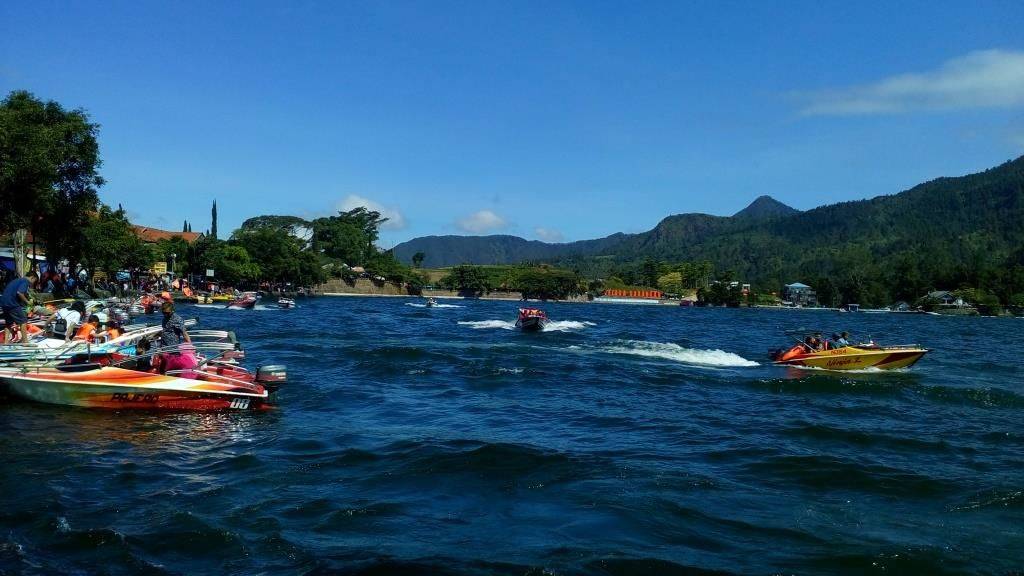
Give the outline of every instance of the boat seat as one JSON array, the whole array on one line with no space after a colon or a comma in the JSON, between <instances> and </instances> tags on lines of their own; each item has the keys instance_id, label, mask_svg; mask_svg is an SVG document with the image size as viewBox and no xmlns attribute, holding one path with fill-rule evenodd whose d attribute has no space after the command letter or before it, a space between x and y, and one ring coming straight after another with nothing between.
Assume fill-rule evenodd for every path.
<instances>
[{"instance_id":1,"label":"boat seat","mask_svg":"<svg viewBox=\"0 0 1024 576\"><path fill-rule=\"evenodd\" d=\"M104 365L97 363L83 363L81 364L67 364L59 365L55 368L62 372L82 372L100 369Z\"/></svg>"}]
</instances>

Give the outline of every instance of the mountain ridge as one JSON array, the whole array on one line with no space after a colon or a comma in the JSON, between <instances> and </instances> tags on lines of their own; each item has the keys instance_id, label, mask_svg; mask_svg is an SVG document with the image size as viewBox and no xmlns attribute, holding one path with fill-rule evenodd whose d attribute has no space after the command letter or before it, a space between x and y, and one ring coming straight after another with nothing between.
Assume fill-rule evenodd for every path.
<instances>
[{"instance_id":1,"label":"mountain ridge","mask_svg":"<svg viewBox=\"0 0 1024 576\"><path fill-rule=\"evenodd\" d=\"M580 270L591 277L629 276L639 262L646 259L668 262L707 261L723 272L767 288L798 280L814 286L822 293L833 292L852 302L890 302L896 299L912 300L931 288L951 289L960 286L1005 286L1004 300L1019 292L1015 274L1024 275L1024 155L984 171L961 176L935 178L895 194L831 204L789 214L760 210L734 215L678 214L665 217L649 231L556 245L538 242L528 255L511 248L495 259L482 250L461 252L454 258L450 247L465 243L467 237L453 237L424 249L417 238L396 247L396 256L408 262L419 249L426 253L425 266L435 267L462 264L512 264L525 261L547 262ZM654 279L635 279L650 286ZM756 200L750 205L774 203Z\"/></svg>"}]
</instances>

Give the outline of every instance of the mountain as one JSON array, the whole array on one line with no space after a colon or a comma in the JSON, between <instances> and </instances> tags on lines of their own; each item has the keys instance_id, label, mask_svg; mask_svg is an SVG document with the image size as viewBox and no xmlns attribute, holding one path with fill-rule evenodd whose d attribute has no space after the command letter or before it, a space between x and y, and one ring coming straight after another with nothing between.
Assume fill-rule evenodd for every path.
<instances>
[{"instance_id":1,"label":"mountain","mask_svg":"<svg viewBox=\"0 0 1024 576\"><path fill-rule=\"evenodd\" d=\"M736 218L756 218L760 219L790 216L799 212L799 211L766 195L762 195L754 200L750 205L733 215Z\"/></svg>"},{"instance_id":2,"label":"mountain","mask_svg":"<svg viewBox=\"0 0 1024 576\"><path fill-rule=\"evenodd\" d=\"M407 262L416 251L425 251L429 266L444 266L462 263L510 263L541 260L575 267L592 276L633 275L639 262L649 258L665 262L710 261L717 270L775 291L784 283L800 280L815 287L824 302L842 298L848 302L885 304L897 299L912 300L930 288L989 287L1005 302L1024 296L1024 156L971 176L937 178L897 194L835 204L799 212L764 196L730 218L695 213L668 216L647 232L565 244L546 244L506 236L500 244L490 237L444 237L438 243L421 238L396 246L396 255Z\"/></svg>"},{"instance_id":3,"label":"mountain","mask_svg":"<svg viewBox=\"0 0 1024 576\"><path fill-rule=\"evenodd\" d=\"M424 267L443 267L461 264L512 264L527 261L549 261L569 257L593 256L604 252L632 235L618 233L604 238L566 243L548 243L507 235L471 236L429 236L416 238L395 246L394 254L399 261L410 262L417 252L425 253Z\"/></svg>"},{"instance_id":4,"label":"mountain","mask_svg":"<svg viewBox=\"0 0 1024 576\"><path fill-rule=\"evenodd\" d=\"M715 232L730 218L700 214L683 214L668 217L654 229L644 234L629 234L619 233L599 239L562 243L549 243L527 240L511 235L465 236L452 235L419 237L396 245L393 251L397 259L409 263L417 252L425 253L424 267L444 267L462 264L511 264L530 261L550 261L571 258L583 258L601 255L615 255L621 246L628 252L644 249L647 245L680 242L689 242ZM768 196L762 196L732 217L746 219L762 219L786 216L798 211Z\"/></svg>"}]
</instances>

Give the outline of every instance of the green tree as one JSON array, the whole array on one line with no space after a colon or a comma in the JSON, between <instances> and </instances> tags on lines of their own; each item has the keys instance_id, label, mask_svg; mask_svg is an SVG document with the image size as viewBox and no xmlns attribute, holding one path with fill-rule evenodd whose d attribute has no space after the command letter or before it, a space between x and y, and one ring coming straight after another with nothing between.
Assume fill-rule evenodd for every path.
<instances>
[{"instance_id":1,"label":"green tree","mask_svg":"<svg viewBox=\"0 0 1024 576\"><path fill-rule=\"evenodd\" d=\"M89 215L96 211L98 202L97 189L104 183L97 171L101 163L96 136L99 126L91 122L83 110L67 110L55 101L42 102L27 91L14 91L0 103L0 228L28 230L45 241L47 258L52 264L66 257L74 264L79 261L84 251L84 237L81 232L88 224Z\"/></svg>"},{"instance_id":2,"label":"green tree","mask_svg":"<svg viewBox=\"0 0 1024 576\"><path fill-rule=\"evenodd\" d=\"M658 278L657 287L666 293L677 295L682 293L683 289L683 282L681 272L671 272Z\"/></svg>"},{"instance_id":3,"label":"green tree","mask_svg":"<svg viewBox=\"0 0 1024 576\"><path fill-rule=\"evenodd\" d=\"M584 293L586 289L586 284L583 278L575 272L545 266L541 267L525 267L517 270L514 286L527 298L554 299L562 299Z\"/></svg>"},{"instance_id":4,"label":"green tree","mask_svg":"<svg viewBox=\"0 0 1024 576\"><path fill-rule=\"evenodd\" d=\"M218 223L217 204L215 199L212 204L211 215L211 224L210 235L214 240L218 240Z\"/></svg>"},{"instance_id":5,"label":"green tree","mask_svg":"<svg viewBox=\"0 0 1024 576\"><path fill-rule=\"evenodd\" d=\"M205 257L209 267L213 268L217 279L231 285L238 285L244 282L257 280L261 273L260 266L253 261L245 248L225 243L217 243L211 246Z\"/></svg>"},{"instance_id":6,"label":"green tree","mask_svg":"<svg viewBox=\"0 0 1024 576\"><path fill-rule=\"evenodd\" d=\"M324 275L320 260L314 253L302 249L302 241L298 238L282 231L274 226L249 227L243 226L232 234L231 243L243 247L253 260L259 263L261 273L259 278L279 282L289 282L302 285L323 281Z\"/></svg>"},{"instance_id":7,"label":"green tree","mask_svg":"<svg viewBox=\"0 0 1024 576\"><path fill-rule=\"evenodd\" d=\"M103 205L96 216L89 221L82 234L86 251L85 263L94 270L102 270L111 276L119 270L140 268L148 269L155 259L155 255L152 249L141 242L121 209L115 211Z\"/></svg>"},{"instance_id":8,"label":"green tree","mask_svg":"<svg viewBox=\"0 0 1024 576\"><path fill-rule=\"evenodd\" d=\"M447 289L480 294L488 292L492 288L487 275L481 267L469 265L460 265L451 269L450 273L440 280L439 284Z\"/></svg>"},{"instance_id":9,"label":"green tree","mask_svg":"<svg viewBox=\"0 0 1024 576\"><path fill-rule=\"evenodd\" d=\"M412 263L414 267L419 268L422 264L426 256L424 252L420 251L414 254L412 258Z\"/></svg>"},{"instance_id":10,"label":"green tree","mask_svg":"<svg viewBox=\"0 0 1024 576\"><path fill-rule=\"evenodd\" d=\"M189 245L181 236L175 235L168 239L161 239L155 244L154 251L157 260L166 262L169 266L173 263L176 269L171 271L177 274L190 270L190 258L189 260L190 249Z\"/></svg>"}]
</instances>

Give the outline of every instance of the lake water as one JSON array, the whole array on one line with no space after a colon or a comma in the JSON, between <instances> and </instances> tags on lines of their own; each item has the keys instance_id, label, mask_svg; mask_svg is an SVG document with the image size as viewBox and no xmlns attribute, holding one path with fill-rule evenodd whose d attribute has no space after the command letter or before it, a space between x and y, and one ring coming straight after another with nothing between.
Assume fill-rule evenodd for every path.
<instances>
[{"instance_id":1,"label":"lake water","mask_svg":"<svg viewBox=\"0 0 1024 576\"><path fill-rule=\"evenodd\" d=\"M10 574L691 574L701 570L734 573L866 574L1004 573L1024 569L1024 362L1019 342L1024 320L577 304L545 305L558 330L528 335L510 329L516 302L451 301L452 307L425 309L406 299L323 298L301 301L299 309L241 311L183 306L204 327L234 329L246 347L249 363L287 363L290 380L278 395L278 409L267 413L187 414L119 413L3 401L0 413L0 572ZM845 375L768 366L766 351L787 344L784 329L842 330L885 343L921 343L934 350L910 371Z\"/></svg>"}]
</instances>

